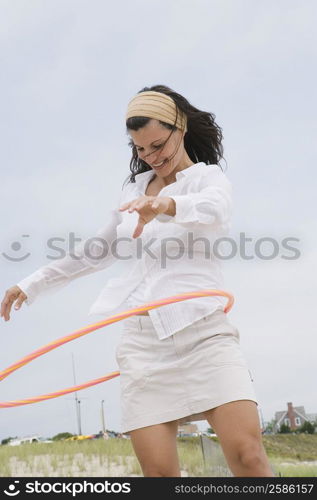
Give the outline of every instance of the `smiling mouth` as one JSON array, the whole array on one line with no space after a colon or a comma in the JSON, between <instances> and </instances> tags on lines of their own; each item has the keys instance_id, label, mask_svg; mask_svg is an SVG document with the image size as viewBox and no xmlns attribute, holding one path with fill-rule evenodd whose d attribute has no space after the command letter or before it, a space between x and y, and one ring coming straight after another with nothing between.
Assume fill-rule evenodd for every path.
<instances>
[{"instance_id":1,"label":"smiling mouth","mask_svg":"<svg viewBox=\"0 0 317 500\"><path fill-rule=\"evenodd\" d=\"M165 160L159 164L154 165L154 163L152 166L153 168L158 169L163 167L167 162L167 160Z\"/></svg>"}]
</instances>

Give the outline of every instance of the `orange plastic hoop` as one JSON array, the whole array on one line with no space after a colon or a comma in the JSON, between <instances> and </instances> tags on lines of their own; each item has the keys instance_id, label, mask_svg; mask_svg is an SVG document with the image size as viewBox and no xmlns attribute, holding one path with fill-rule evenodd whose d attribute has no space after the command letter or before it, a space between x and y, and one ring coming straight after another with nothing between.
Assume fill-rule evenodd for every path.
<instances>
[{"instance_id":1,"label":"orange plastic hoop","mask_svg":"<svg viewBox=\"0 0 317 500\"><path fill-rule=\"evenodd\" d=\"M4 370L0 372L0 382L12 373L38 357L64 344L94 331L98 329L137 314L140 312L147 311L168 304L199 297L208 296L220 296L227 297L228 300L223 312L227 313L232 308L234 301L233 295L228 292L220 290L206 289L207 290L195 291L169 297L145 304L143 306L125 311L116 315L108 317L107 319L97 323L89 325L44 346L24 357ZM0 402L0 408L6 408L19 406L38 402L54 398L77 391L84 389L111 379L120 375L119 370L108 374L100 378L92 380L82 384L51 393L38 396L22 400L17 400L4 402Z\"/></svg>"}]
</instances>

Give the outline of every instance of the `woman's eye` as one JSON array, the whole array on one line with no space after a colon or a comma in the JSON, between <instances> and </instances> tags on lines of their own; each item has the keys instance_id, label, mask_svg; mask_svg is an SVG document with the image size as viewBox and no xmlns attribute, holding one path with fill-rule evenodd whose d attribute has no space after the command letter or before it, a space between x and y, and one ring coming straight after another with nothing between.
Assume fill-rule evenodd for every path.
<instances>
[{"instance_id":1,"label":"woman's eye","mask_svg":"<svg viewBox=\"0 0 317 500\"><path fill-rule=\"evenodd\" d=\"M157 149L162 147L162 145L154 145L153 148ZM138 152L139 151L143 151L143 148L136 148Z\"/></svg>"}]
</instances>

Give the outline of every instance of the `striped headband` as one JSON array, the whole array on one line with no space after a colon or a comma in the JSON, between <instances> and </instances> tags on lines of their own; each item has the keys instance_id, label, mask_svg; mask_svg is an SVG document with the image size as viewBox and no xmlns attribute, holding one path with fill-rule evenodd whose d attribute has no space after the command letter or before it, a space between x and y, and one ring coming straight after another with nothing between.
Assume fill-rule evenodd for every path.
<instances>
[{"instance_id":1,"label":"striped headband","mask_svg":"<svg viewBox=\"0 0 317 500\"><path fill-rule=\"evenodd\" d=\"M126 115L126 119L133 117L147 117L156 119L175 126L179 129L187 132L187 116L176 105L173 99L164 93L153 91L145 91L138 94L129 101L128 107ZM176 113L177 115L177 121L176 118Z\"/></svg>"}]
</instances>

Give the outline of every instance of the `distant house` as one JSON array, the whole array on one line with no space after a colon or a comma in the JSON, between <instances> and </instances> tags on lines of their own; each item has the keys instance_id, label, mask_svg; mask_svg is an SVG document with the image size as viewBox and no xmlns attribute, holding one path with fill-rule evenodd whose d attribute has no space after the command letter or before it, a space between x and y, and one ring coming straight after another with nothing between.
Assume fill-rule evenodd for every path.
<instances>
[{"instance_id":1,"label":"distant house","mask_svg":"<svg viewBox=\"0 0 317 500\"><path fill-rule=\"evenodd\" d=\"M185 423L182 424L178 426L178 434L177 434L179 437L184 436L197 436L199 435L199 431L197 425L189 422Z\"/></svg>"},{"instance_id":2,"label":"distant house","mask_svg":"<svg viewBox=\"0 0 317 500\"><path fill-rule=\"evenodd\" d=\"M306 413L307 418L308 418L311 423L317 423L317 413Z\"/></svg>"},{"instance_id":3,"label":"distant house","mask_svg":"<svg viewBox=\"0 0 317 500\"><path fill-rule=\"evenodd\" d=\"M306 414L304 406L300 406L296 407L293 406L292 402L287 402L287 410L283 411L277 411L275 414L275 426L274 431L278 432L283 424L289 426L291 430L295 430L307 421L312 423L316 421L317 417L317 413L310 414Z\"/></svg>"}]
</instances>

